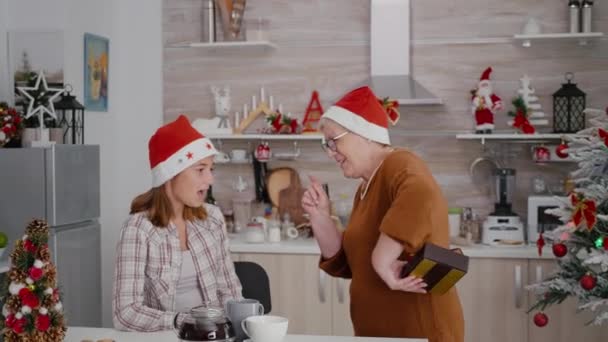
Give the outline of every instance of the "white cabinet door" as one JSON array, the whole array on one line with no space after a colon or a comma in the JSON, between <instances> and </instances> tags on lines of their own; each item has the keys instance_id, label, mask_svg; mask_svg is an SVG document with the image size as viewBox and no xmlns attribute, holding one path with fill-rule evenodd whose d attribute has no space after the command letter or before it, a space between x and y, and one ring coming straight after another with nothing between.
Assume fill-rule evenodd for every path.
<instances>
[{"instance_id":1,"label":"white cabinet door","mask_svg":"<svg viewBox=\"0 0 608 342\"><path fill-rule=\"evenodd\" d=\"M350 285L351 281L350 279L334 278L332 282L333 298L333 309L332 332L333 335L342 336L353 336L354 332L350 314Z\"/></svg>"},{"instance_id":2,"label":"white cabinet door","mask_svg":"<svg viewBox=\"0 0 608 342\"><path fill-rule=\"evenodd\" d=\"M261 265L266 271L270 279L272 310L271 314L283 316L289 318L289 334L332 335L332 294L330 286L331 278L318 268L319 257L314 255L266 254L242 253L239 257L239 261L252 261Z\"/></svg>"},{"instance_id":3,"label":"white cabinet door","mask_svg":"<svg viewBox=\"0 0 608 342\"><path fill-rule=\"evenodd\" d=\"M526 311L528 303L526 291L524 287L527 282L528 268L528 259L507 259L471 258L468 273L457 285L465 319L465 341L470 342L522 342L527 340L528 321Z\"/></svg>"},{"instance_id":4,"label":"white cabinet door","mask_svg":"<svg viewBox=\"0 0 608 342\"><path fill-rule=\"evenodd\" d=\"M533 322L534 311L530 313L529 326L529 342L567 342L574 341L597 342L604 342L608 340L608 326L586 326L585 323L589 322L593 316L590 312L585 312L577 313L577 302L575 298L569 298L560 304L549 307L544 311L549 319L549 324L541 328L536 326ZM545 277L555 271L557 264L555 260L531 260L529 271L530 282L534 283L538 282ZM529 296L530 306L535 302L535 294L530 291Z\"/></svg>"}]
</instances>

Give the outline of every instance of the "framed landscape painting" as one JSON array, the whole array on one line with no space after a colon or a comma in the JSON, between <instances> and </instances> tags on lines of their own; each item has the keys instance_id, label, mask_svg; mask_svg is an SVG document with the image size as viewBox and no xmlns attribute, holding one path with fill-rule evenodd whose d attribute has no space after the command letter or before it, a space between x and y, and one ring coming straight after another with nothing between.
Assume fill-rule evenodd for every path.
<instances>
[{"instance_id":1,"label":"framed landscape painting","mask_svg":"<svg viewBox=\"0 0 608 342\"><path fill-rule=\"evenodd\" d=\"M109 55L109 39L89 33L84 34L84 106L89 111L107 112L108 108L108 85L109 63L108 59Z\"/></svg>"}]
</instances>

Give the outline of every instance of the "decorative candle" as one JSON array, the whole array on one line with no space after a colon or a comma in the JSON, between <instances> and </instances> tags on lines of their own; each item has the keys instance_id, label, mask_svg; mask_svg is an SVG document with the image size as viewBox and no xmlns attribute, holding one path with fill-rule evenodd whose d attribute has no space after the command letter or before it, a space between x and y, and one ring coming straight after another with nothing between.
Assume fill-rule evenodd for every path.
<instances>
[{"instance_id":1,"label":"decorative candle","mask_svg":"<svg viewBox=\"0 0 608 342\"><path fill-rule=\"evenodd\" d=\"M260 95L261 95L260 100L261 104L263 102L265 102L265 92L264 87L261 87Z\"/></svg>"},{"instance_id":2,"label":"decorative candle","mask_svg":"<svg viewBox=\"0 0 608 342\"><path fill-rule=\"evenodd\" d=\"M283 113L283 108L282 104L279 104L278 109L279 112L282 113Z\"/></svg>"},{"instance_id":3,"label":"decorative candle","mask_svg":"<svg viewBox=\"0 0 608 342\"><path fill-rule=\"evenodd\" d=\"M235 111L234 127L239 127L240 125L240 113L237 111L236 113Z\"/></svg>"},{"instance_id":4,"label":"decorative candle","mask_svg":"<svg viewBox=\"0 0 608 342\"><path fill-rule=\"evenodd\" d=\"M243 120L247 118L249 114L248 107L248 105L246 104L244 104L243 109Z\"/></svg>"},{"instance_id":5,"label":"decorative candle","mask_svg":"<svg viewBox=\"0 0 608 342\"><path fill-rule=\"evenodd\" d=\"M252 110L256 110L254 109L257 108L257 104L256 97L254 94L252 97Z\"/></svg>"},{"instance_id":6,"label":"decorative candle","mask_svg":"<svg viewBox=\"0 0 608 342\"><path fill-rule=\"evenodd\" d=\"M270 110L274 110L274 100L272 95L270 95L269 98L269 102Z\"/></svg>"}]
</instances>

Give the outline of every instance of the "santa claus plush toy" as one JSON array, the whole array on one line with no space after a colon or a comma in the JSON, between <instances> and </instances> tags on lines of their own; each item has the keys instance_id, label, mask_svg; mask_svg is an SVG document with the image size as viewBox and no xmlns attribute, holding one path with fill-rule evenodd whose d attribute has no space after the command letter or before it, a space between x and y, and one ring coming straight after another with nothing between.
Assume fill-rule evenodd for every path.
<instances>
[{"instance_id":1,"label":"santa claus plush toy","mask_svg":"<svg viewBox=\"0 0 608 342\"><path fill-rule=\"evenodd\" d=\"M482 74L477 89L473 90L472 103L472 112L475 117L476 127L476 133L491 133L494 128L494 113L497 111L502 109L502 103L500 98L496 95L493 92L492 86L489 78L492 68L488 67Z\"/></svg>"}]
</instances>

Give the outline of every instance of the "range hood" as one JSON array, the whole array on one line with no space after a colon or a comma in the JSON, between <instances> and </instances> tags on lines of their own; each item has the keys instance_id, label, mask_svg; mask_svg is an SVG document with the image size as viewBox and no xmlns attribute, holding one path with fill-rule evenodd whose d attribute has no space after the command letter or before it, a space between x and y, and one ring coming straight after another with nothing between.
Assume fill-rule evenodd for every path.
<instances>
[{"instance_id":1,"label":"range hood","mask_svg":"<svg viewBox=\"0 0 608 342\"><path fill-rule=\"evenodd\" d=\"M371 77L365 83L380 97L389 97L398 101L400 105L426 105L441 104L442 100L431 93L410 76L410 0L371 0Z\"/></svg>"}]
</instances>

